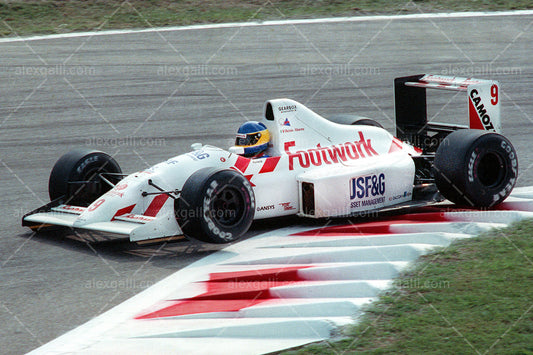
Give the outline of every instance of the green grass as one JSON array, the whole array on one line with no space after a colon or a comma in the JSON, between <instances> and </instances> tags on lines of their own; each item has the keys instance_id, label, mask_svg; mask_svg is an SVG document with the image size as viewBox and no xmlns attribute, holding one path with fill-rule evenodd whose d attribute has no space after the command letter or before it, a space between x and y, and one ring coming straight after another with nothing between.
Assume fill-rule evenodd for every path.
<instances>
[{"instance_id":1,"label":"green grass","mask_svg":"<svg viewBox=\"0 0 533 355\"><path fill-rule=\"evenodd\" d=\"M484 354L533 354L533 220L521 222L506 229L492 231L479 237L457 242L448 247L421 258L410 271L397 280L393 289L382 296L379 300L368 307L360 323L346 330L347 337L341 341L314 344L286 353L293 354Z\"/></svg>"},{"instance_id":2,"label":"green grass","mask_svg":"<svg viewBox=\"0 0 533 355\"><path fill-rule=\"evenodd\" d=\"M221 1L211 0L182 0L178 1L152 0L107 1L101 0L20 0L10 1L2 0L0 4L0 36L7 36L60 33L91 30L134 28L142 28L156 26L185 25L207 23L236 22L290 18L302 18L332 16L346 16L384 13L388 14L451 11L488 11L533 8L533 3L529 0L504 0L496 1L474 0L467 1L451 0L420 0L409 2L402 0L360 0L356 1L342 0L327 1L317 0L254 0L250 1L236 0Z\"/></svg>"}]
</instances>

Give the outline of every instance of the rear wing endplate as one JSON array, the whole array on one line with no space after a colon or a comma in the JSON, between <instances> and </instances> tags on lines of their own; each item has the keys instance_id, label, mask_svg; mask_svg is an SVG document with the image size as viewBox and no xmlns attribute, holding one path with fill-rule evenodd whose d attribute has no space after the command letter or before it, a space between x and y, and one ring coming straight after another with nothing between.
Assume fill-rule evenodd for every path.
<instances>
[{"instance_id":1,"label":"rear wing endplate","mask_svg":"<svg viewBox=\"0 0 533 355\"><path fill-rule=\"evenodd\" d=\"M396 125L396 133L398 138L409 142L425 150L433 150L436 143L444 136L455 130L464 128L479 129L501 133L499 86L498 81L490 80L423 74L396 78L394 82ZM428 122L427 111L426 89L434 89L465 92L467 97L468 117L468 125L456 125Z\"/></svg>"}]
</instances>

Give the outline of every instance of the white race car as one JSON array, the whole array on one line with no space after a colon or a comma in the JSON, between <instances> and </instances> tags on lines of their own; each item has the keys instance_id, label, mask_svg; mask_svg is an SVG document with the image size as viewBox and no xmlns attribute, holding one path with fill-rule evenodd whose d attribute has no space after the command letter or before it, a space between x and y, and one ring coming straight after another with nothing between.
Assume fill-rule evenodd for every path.
<instances>
[{"instance_id":1,"label":"white race car","mask_svg":"<svg viewBox=\"0 0 533 355\"><path fill-rule=\"evenodd\" d=\"M125 176L114 159L103 152L87 149L74 150L61 157L52 170L49 182L50 203L23 216L23 225L38 231L51 226L61 226L129 236L131 241L145 241L183 235L210 243L234 242L248 230L253 220L296 214L303 217L317 218L338 217L440 201L444 197L457 204L478 208L490 207L503 201L512 192L518 173L517 155L510 141L500 134L500 100L499 85L496 81L427 75L395 78L395 102L397 138L371 120L344 116L326 119L296 101L283 98L265 102L262 122L269 130L271 138L265 158L250 159L226 150L207 145L195 144L192 152L171 158L150 168ZM428 122L426 110L426 92L428 88L467 92L469 127Z\"/></svg>"}]
</instances>

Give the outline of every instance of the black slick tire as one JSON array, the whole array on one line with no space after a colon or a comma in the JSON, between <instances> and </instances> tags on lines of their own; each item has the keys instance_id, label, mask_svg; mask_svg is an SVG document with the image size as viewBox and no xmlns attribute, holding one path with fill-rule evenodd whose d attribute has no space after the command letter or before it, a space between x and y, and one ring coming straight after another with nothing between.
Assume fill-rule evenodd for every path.
<instances>
[{"instance_id":1,"label":"black slick tire","mask_svg":"<svg viewBox=\"0 0 533 355\"><path fill-rule=\"evenodd\" d=\"M63 155L55 164L51 172L49 180L49 196L52 201L62 197L64 204L83 206L88 206L100 196L109 190L112 187L100 178L100 173L109 173L122 174L121 169L117 162L109 155L100 151L86 148L77 148ZM114 183L119 181L120 177L110 177L109 180Z\"/></svg>"},{"instance_id":2,"label":"black slick tire","mask_svg":"<svg viewBox=\"0 0 533 355\"><path fill-rule=\"evenodd\" d=\"M376 121L372 119L362 118L364 119L359 119L351 123L351 125L360 125L371 126L375 127L384 128L381 124Z\"/></svg>"},{"instance_id":3,"label":"black slick tire","mask_svg":"<svg viewBox=\"0 0 533 355\"><path fill-rule=\"evenodd\" d=\"M328 120L338 124L351 125L364 125L377 127L384 128L381 124L376 121L372 119L360 116L348 114L337 114L329 117L328 116Z\"/></svg>"},{"instance_id":4,"label":"black slick tire","mask_svg":"<svg viewBox=\"0 0 533 355\"><path fill-rule=\"evenodd\" d=\"M436 185L443 196L454 203L468 207L483 208L494 206L504 201L510 194L515 184L518 174L518 163L516 151L509 140L500 134L478 130L464 129L450 133L441 143L436 152L433 169Z\"/></svg>"},{"instance_id":5,"label":"black slick tire","mask_svg":"<svg viewBox=\"0 0 533 355\"><path fill-rule=\"evenodd\" d=\"M249 228L254 218L255 206L254 194L250 183L242 174L230 169L221 170L216 168L205 168L197 171L188 178L183 187L180 196L175 202L175 212L178 223L183 232L187 237L196 239L204 242L220 244L233 242L240 238Z\"/></svg>"}]
</instances>

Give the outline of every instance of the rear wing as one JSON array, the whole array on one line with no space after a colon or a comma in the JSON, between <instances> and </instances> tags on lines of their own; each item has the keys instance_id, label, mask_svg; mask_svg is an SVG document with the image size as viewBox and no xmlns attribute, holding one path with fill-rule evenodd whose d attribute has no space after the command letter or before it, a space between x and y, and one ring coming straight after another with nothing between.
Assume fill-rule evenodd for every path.
<instances>
[{"instance_id":1,"label":"rear wing","mask_svg":"<svg viewBox=\"0 0 533 355\"><path fill-rule=\"evenodd\" d=\"M488 131L501 132L499 92L499 82L491 80L423 74L396 78L394 82L396 125L396 134L399 139L409 142L427 152L435 151L440 141L447 135L455 130L466 128L487 130ZM434 89L465 92L467 97L468 113L468 125L456 125L428 122L426 94L426 89Z\"/></svg>"}]
</instances>

